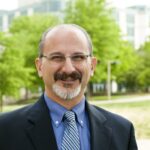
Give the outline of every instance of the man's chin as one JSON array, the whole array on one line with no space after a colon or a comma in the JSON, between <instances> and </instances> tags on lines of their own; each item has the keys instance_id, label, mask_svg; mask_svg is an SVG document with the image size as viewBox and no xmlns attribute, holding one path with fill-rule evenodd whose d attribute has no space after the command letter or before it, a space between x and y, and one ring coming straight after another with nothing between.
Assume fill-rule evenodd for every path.
<instances>
[{"instance_id":1,"label":"man's chin","mask_svg":"<svg viewBox=\"0 0 150 150\"><path fill-rule=\"evenodd\" d=\"M53 92L59 97L62 99L67 100L71 100L79 95L81 90L81 85L77 86L79 87L73 88L69 87L68 83L67 85L66 83L67 87L65 86L61 86L57 84L55 84L51 87L53 88Z\"/></svg>"}]
</instances>

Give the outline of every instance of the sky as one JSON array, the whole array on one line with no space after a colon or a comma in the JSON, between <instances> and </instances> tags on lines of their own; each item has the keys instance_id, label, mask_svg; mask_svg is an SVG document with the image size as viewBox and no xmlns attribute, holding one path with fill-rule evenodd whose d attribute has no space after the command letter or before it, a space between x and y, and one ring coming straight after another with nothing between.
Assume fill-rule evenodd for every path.
<instances>
[{"instance_id":1,"label":"sky","mask_svg":"<svg viewBox=\"0 0 150 150\"><path fill-rule=\"evenodd\" d=\"M17 1L19 0L0 0L0 10L10 10L18 8L17 7Z\"/></svg>"},{"instance_id":2,"label":"sky","mask_svg":"<svg viewBox=\"0 0 150 150\"><path fill-rule=\"evenodd\" d=\"M150 0L110 0L108 1L113 1L117 7L122 7L136 5L136 4L138 5L141 4L139 5L144 4L145 4L150 6ZM17 1L19 0L0 0L0 10L10 10L18 8L17 7Z\"/></svg>"},{"instance_id":3,"label":"sky","mask_svg":"<svg viewBox=\"0 0 150 150\"><path fill-rule=\"evenodd\" d=\"M136 5L143 5L150 6L150 0L111 0L109 1L113 1L115 5L115 6L120 7L126 7Z\"/></svg>"}]
</instances>

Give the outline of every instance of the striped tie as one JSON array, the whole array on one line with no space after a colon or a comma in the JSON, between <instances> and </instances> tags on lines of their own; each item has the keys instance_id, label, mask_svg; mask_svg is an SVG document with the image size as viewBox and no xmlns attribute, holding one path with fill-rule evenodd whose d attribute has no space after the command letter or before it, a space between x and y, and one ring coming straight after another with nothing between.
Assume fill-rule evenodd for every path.
<instances>
[{"instance_id":1,"label":"striped tie","mask_svg":"<svg viewBox=\"0 0 150 150\"><path fill-rule=\"evenodd\" d=\"M65 126L64 135L62 141L62 150L80 150L80 144L78 131L75 119L75 113L71 111L67 111L64 115L64 120Z\"/></svg>"}]
</instances>

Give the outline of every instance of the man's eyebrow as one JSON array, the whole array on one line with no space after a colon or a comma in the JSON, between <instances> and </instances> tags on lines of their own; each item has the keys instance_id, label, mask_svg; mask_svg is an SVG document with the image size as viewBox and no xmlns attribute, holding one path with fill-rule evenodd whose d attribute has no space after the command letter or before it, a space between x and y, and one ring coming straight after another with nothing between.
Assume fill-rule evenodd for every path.
<instances>
[{"instance_id":1,"label":"man's eyebrow","mask_svg":"<svg viewBox=\"0 0 150 150\"><path fill-rule=\"evenodd\" d=\"M66 55L64 53L58 52L51 52L53 53L48 54L49 56L56 55ZM70 55L84 55L88 53L79 52L75 52Z\"/></svg>"},{"instance_id":2,"label":"man's eyebrow","mask_svg":"<svg viewBox=\"0 0 150 150\"><path fill-rule=\"evenodd\" d=\"M63 53L59 52L53 52L47 55L50 55L48 56L53 55L65 55Z\"/></svg>"},{"instance_id":3,"label":"man's eyebrow","mask_svg":"<svg viewBox=\"0 0 150 150\"><path fill-rule=\"evenodd\" d=\"M85 55L87 53L79 52L75 52L71 55Z\"/></svg>"}]
</instances>

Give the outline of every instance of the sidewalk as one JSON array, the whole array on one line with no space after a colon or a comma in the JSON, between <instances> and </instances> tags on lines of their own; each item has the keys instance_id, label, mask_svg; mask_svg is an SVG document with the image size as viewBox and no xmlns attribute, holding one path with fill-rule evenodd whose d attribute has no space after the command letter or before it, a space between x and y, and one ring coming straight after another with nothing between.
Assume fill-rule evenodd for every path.
<instances>
[{"instance_id":1,"label":"sidewalk","mask_svg":"<svg viewBox=\"0 0 150 150\"><path fill-rule=\"evenodd\" d=\"M138 141L137 139L138 149L139 150L149 150L150 148L150 139L139 139Z\"/></svg>"},{"instance_id":2,"label":"sidewalk","mask_svg":"<svg viewBox=\"0 0 150 150\"><path fill-rule=\"evenodd\" d=\"M99 100L93 101L93 100L88 102L92 103L90 104L95 104L96 105L101 104L114 103L118 103L131 102L135 102L147 100L150 100L150 95L144 95L142 96L138 96L126 98L123 98L111 100Z\"/></svg>"}]
</instances>

